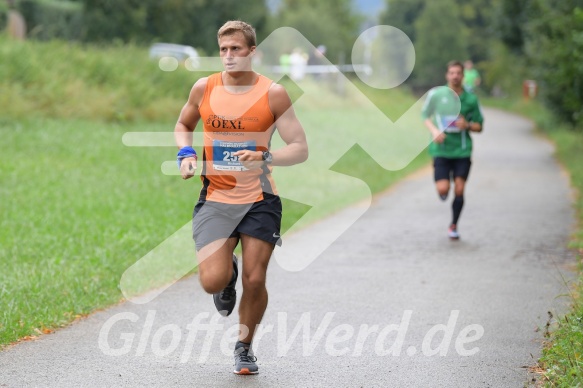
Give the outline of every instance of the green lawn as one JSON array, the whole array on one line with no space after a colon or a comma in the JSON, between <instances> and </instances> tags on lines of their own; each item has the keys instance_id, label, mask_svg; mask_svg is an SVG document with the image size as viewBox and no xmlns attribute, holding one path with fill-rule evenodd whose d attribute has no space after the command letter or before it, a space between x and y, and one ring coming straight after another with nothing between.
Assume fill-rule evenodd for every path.
<instances>
[{"instance_id":1,"label":"green lawn","mask_svg":"<svg viewBox=\"0 0 583 388\"><path fill-rule=\"evenodd\" d=\"M184 186L180 180L159 174L159 164L175 151L159 148L140 149L124 147L120 138L126 130L143 129L143 125L123 126L83 121L48 120L39 119L1 124L0 131L3 141L0 169L0 205L2 209L0 244L0 296L0 343L7 343L34 332L34 328L53 327L69 321L73 317L116 302L121 298L116 286L124 269L189 219L189 212L196 190L194 185Z\"/></svg>"}]
</instances>

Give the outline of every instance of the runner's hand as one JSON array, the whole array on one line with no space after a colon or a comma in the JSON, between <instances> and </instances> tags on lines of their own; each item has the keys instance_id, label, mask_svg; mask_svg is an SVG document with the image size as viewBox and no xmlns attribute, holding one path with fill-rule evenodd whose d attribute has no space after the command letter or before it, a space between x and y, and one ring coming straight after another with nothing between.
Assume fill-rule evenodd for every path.
<instances>
[{"instance_id":1,"label":"runner's hand","mask_svg":"<svg viewBox=\"0 0 583 388\"><path fill-rule=\"evenodd\" d=\"M238 157L239 161L241 161L244 167L250 170L253 169L262 167L264 163L262 156L264 154L260 151L241 150L234 153L233 155Z\"/></svg>"},{"instance_id":2,"label":"runner's hand","mask_svg":"<svg viewBox=\"0 0 583 388\"><path fill-rule=\"evenodd\" d=\"M433 141L438 144L440 144L444 142L447 136L445 133L437 131L436 131L434 132L433 133Z\"/></svg>"},{"instance_id":3,"label":"runner's hand","mask_svg":"<svg viewBox=\"0 0 583 388\"><path fill-rule=\"evenodd\" d=\"M190 158L184 158L181 163L180 168L180 172L183 179L188 179L194 176L196 171L197 165L197 159L193 157L188 157Z\"/></svg>"},{"instance_id":4,"label":"runner's hand","mask_svg":"<svg viewBox=\"0 0 583 388\"><path fill-rule=\"evenodd\" d=\"M468 130L469 128L469 122L462 116L460 116L455 122L455 126L461 130Z\"/></svg>"}]
</instances>

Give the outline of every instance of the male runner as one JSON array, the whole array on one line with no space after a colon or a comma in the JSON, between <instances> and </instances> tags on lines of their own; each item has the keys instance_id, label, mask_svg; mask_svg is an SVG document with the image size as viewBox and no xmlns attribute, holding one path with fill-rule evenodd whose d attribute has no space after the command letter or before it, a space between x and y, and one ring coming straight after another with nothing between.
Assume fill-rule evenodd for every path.
<instances>
[{"instance_id":1,"label":"male runner","mask_svg":"<svg viewBox=\"0 0 583 388\"><path fill-rule=\"evenodd\" d=\"M192 145L192 133L200 119L203 123L204 145L201 177L203 185L199 199L194 209L193 236L196 244L200 281L205 291L212 294L218 311L227 316L233 311L236 300L235 287L238 275L237 259L233 252L241 241L243 262L242 275L243 291L239 308L240 327L239 340L235 347L235 374L255 374L259 372L250 346L256 327L260 323L267 305L268 296L265 284L266 272L275 244L280 244L281 202L271 175L272 166L287 166L303 162L308 158L308 149L304 130L295 115L290 98L284 88L252 70L251 61L256 49L256 35L252 26L242 21L228 21L218 31L218 42L224 71L198 80L194 85L182 110L174 131L178 149L178 160L183 180L191 178L197 167L197 157ZM287 146L270 151L271 138L276 129Z\"/></svg>"},{"instance_id":2,"label":"male runner","mask_svg":"<svg viewBox=\"0 0 583 388\"><path fill-rule=\"evenodd\" d=\"M471 166L472 140L469 132L482 132L483 119L477 97L463 88L463 80L464 68L462 63L458 61L450 61L447 66L446 78L447 86L436 87L430 91L422 110L422 117L426 126L431 132L433 140L429 147L430 154L434 159L434 177L438 194L442 200L446 200L450 187L450 179L454 179L454 191L455 197L452 204L452 220L447 233L451 239L460 239L457 226L464 203L464 190ZM455 97L456 93L459 98L460 106Z\"/></svg>"},{"instance_id":3,"label":"male runner","mask_svg":"<svg viewBox=\"0 0 583 388\"><path fill-rule=\"evenodd\" d=\"M481 82L481 78L478 70L474 66L473 62L470 60L466 60L464 63L464 77L463 84L465 89L470 92L475 93Z\"/></svg>"}]
</instances>

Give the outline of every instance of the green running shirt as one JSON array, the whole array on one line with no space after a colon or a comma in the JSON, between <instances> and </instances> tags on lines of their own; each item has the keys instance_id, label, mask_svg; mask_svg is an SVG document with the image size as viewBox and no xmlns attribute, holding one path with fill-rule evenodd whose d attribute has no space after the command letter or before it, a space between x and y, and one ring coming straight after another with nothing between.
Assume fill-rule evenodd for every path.
<instances>
[{"instance_id":1,"label":"green running shirt","mask_svg":"<svg viewBox=\"0 0 583 388\"><path fill-rule=\"evenodd\" d=\"M472 152L472 140L469 131L461 131L452 124L460 114L468 121L483 124L483 117L480 108L477 96L464 90L459 96L459 103L455 93L448 86L439 86L430 91L424 104L422 110L422 116L423 120L430 118L438 129L446 133L446 137L443 143L439 144L432 141L429 146L429 152L432 157L459 158L470 157Z\"/></svg>"}]
</instances>

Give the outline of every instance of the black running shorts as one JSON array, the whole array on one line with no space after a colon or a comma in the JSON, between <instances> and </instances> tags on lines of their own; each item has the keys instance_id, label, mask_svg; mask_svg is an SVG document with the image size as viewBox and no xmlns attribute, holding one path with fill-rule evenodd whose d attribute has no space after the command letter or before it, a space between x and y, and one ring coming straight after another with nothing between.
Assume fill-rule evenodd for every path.
<instances>
[{"instance_id":1,"label":"black running shorts","mask_svg":"<svg viewBox=\"0 0 583 388\"><path fill-rule=\"evenodd\" d=\"M222 238L237 237L241 234L245 234L281 247L280 233L282 214L282 205L279 196L263 192L263 200L250 204L237 205L208 201L198 201L194 208L192 229L197 251L212 242Z\"/></svg>"},{"instance_id":2,"label":"black running shorts","mask_svg":"<svg viewBox=\"0 0 583 388\"><path fill-rule=\"evenodd\" d=\"M440 157L434 157L434 177L435 181L442 180L444 179L449 180L453 178L460 177L467 181L470 170L471 164L471 160L469 157L465 158L454 158L456 159Z\"/></svg>"}]
</instances>

